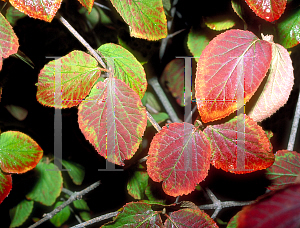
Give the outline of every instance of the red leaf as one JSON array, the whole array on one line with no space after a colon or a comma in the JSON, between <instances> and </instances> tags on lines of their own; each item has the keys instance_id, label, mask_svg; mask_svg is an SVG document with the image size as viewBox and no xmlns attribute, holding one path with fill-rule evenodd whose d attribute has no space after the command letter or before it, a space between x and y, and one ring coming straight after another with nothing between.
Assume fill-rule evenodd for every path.
<instances>
[{"instance_id":1,"label":"red leaf","mask_svg":"<svg viewBox=\"0 0 300 228\"><path fill-rule=\"evenodd\" d=\"M7 197L10 192L12 188L12 179L11 174L4 174L1 170L0 173L0 205L6 197Z\"/></svg>"},{"instance_id":2,"label":"red leaf","mask_svg":"<svg viewBox=\"0 0 300 228\"><path fill-rule=\"evenodd\" d=\"M254 11L256 15L267 21L272 22L280 18L284 11L286 6L287 0L246 0L246 1L250 8Z\"/></svg>"},{"instance_id":3,"label":"red leaf","mask_svg":"<svg viewBox=\"0 0 300 228\"><path fill-rule=\"evenodd\" d=\"M275 161L273 165L267 169L267 174L266 174L269 179L273 181L272 185L268 187L271 190L276 190L285 186L289 184L294 183L297 177L300 173L300 154L294 151L281 150L276 152L275 157Z\"/></svg>"},{"instance_id":4,"label":"red leaf","mask_svg":"<svg viewBox=\"0 0 300 228\"><path fill-rule=\"evenodd\" d=\"M13 54L17 53L19 45L18 40L18 39L11 26L8 21L4 18L4 16L0 13L0 58L0 71L2 68L2 58L6 58Z\"/></svg>"},{"instance_id":5,"label":"red leaf","mask_svg":"<svg viewBox=\"0 0 300 228\"><path fill-rule=\"evenodd\" d=\"M84 135L96 149L100 155L108 159L109 161L119 165L124 165L123 161L132 157L139 146L147 124L146 110L143 106L139 97L133 90L120 79L109 78L102 82L98 82L92 89L88 97L78 106L78 120L79 126Z\"/></svg>"},{"instance_id":6,"label":"red leaf","mask_svg":"<svg viewBox=\"0 0 300 228\"><path fill-rule=\"evenodd\" d=\"M51 22L54 17L56 13L60 7L62 0L55 0L51 1L45 0L40 0L36 1L32 0L9 0L9 1L15 8L31 17L49 22Z\"/></svg>"},{"instance_id":7,"label":"red leaf","mask_svg":"<svg viewBox=\"0 0 300 228\"><path fill-rule=\"evenodd\" d=\"M272 57L272 53L271 44L266 41L258 39L253 33L247 31L235 30L229 30L219 35L208 44L202 53L198 62L195 84L196 96L199 113L203 122L208 122L223 118L235 111L243 106L245 102L248 102L259 86L268 71Z\"/></svg>"},{"instance_id":8,"label":"red leaf","mask_svg":"<svg viewBox=\"0 0 300 228\"><path fill-rule=\"evenodd\" d=\"M277 191L273 192L257 202L251 205L244 207L239 214L237 222L237 227L242 228L283 228L300 228L300 184L296 185L292 185L287 188Z\"/></svg>"},{"instance_id":9,"label":"red leaf","mask_svg":"<svg viewBox=\"0 0 300 228\"><path fill-rule=\"evenodd\" d=\"M171 213L169 217L165 222L165 228L174 228L172 227L183 228L187 227L196 228L218 228L217 224L215 223L211 217L204 212L199 209L200 210L191 209L187 208L189 209L182 209Z\"/></svg>"},{"instance_id":10,"label":"red leaf","mask_svg":"<svg viewBox=\"0 0 300 228\"><path fill-rule=\"evenodd\" d=\"M163 181L163 189L166 194L176 197L177 196L190 193L195 189L196 185L206 177L209 169L211 152L209 144L203 132L199 131L192 125L188 123L172 123L162 128L162 130L155 135L151 143L149 151L149 156L147 162L149 176L155 181L158 182Z\"/></svg>"},{"instance_id":11,"label":"red leaf","mask_svg":"<svg viewBox=\"0 0 300 228\"><path fill-rule=\"evenodd\" d=\"M272 146L266 134L260 126L250 118L247 116L239 115L241 116L236 117L225 124L209 126L203 131L207 136L211 144L212 152L212 158L211 162L216 168L220 168L225 171L238 174L247 173L259 170L265 169L272 165L274 161L274 155L272 152Z\"/></svg>"},{"instance_id":12,"label":"red leaf","mask_svg":"<svg viewBox=\"0 0 300 228\"><path fill-rule=\"evenodd\" d=\"M91 13L94 3L94 0L78 0L88 11L88 13Z\"/></svg>"}]
</instances>

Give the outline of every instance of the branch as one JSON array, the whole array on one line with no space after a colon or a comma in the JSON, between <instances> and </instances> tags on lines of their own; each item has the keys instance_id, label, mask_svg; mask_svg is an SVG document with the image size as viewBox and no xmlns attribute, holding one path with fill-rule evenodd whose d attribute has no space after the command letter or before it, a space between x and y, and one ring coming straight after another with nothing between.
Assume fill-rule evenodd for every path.
<instances>
[{"instance_id":1,"label":"branch","mask_svg":"<svg viewBox=\"0 0 300 228\"><path fill-rule=\"evenodd\" d=\"M74 201L82 198L83 195L89 192L94 189L100 185L100 181L98 181L83 190L79 192L74 192L67 201L66 201L61 205L56 208L51 212L47 214L44 215L44 218L43 218L29 227L29 228L33 228L38 226L46 221L50 219L56 214L59 212L65 207Z\"/></svg>"},{"instance_id":2,"label":"branch","mask_svg":"<svg viewBox=\"0 0 300 228\"><path fill-rule=\"evenodd\" d=\"M297 132L299 122L300 114L300 91L299 94L298 99L295 112L293 121L290 135L288 145L287 150L292 151L293 151L294 147L295 140Z\"/></svg>"},{"instance_id":3,"label":"branch","mask_svg":"<svg viewBox=\"0 0 300 228\"><path fill-rule=\"evenodd\" d=\"M159 125L154 119L148 111L146 111L147 113L147 117L150 122L151 122L155 129L159 132L161 129L161 127Z\"/></svg>"}]
</instances>

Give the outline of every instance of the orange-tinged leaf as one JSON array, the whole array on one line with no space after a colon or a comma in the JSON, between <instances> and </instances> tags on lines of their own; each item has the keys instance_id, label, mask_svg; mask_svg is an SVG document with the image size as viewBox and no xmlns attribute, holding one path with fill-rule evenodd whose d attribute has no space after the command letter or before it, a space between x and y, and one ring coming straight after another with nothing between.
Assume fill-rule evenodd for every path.
<instances>
[{"instance_id":1,"label":"orange-tinged leaf","mask_svg":"<svg viewBox=\"0 0 300 228\"><path fill-rule=\"evenodd\" d=\"M285 48L278 44L272 43L272 54L273 56L267 81L255 105L252 109L248 114L254 121L259 122L265 119L273 114L281 107L286 103L288 99L294 83L294 78L292 62L290 56L288 52Z\"/></svg>"},{"instance_id":2,"label":"orange-tinged leaf","mask_svg":"<svg viewBox=\"0 0 300 228\"><path fill-rule=\"evenodd\" d=\"M111 0L113 5L120 14L124 20L129 26L131 36L144 39L151 40L158 40L167 37L167 22L163 7L162 0Z\"/></svg>"},{"instance_id":3,"label":"orange-tinged leaf","mask_svg":"<svg viewBox=\"0 0 300 228\"><path fill-rule=\"evenodd\" d=\"M93 7L94 1L95 0L78 0L88 11L88 13L91 13Z\"/></svg>"},{"instance_id":4,"label":"orange-tinged leaf","mask_svg":"<svg viewBox=\"0 0 300 228\"><path fill-rule=\"evenodd\" d=\"M172 123L163 127L154 137L151 143L149 151L149 156L147 162L147 171L151 179L157 182L163 181L162 187L165 193L174 197L185 194L187 195L193 191L198 183L205 179L209 170L211 151L210 146L203 132L197 130L192 124L186 123Z\"/></svg>"},{"instance_id":5,"label":"orange-tinged leaf","mask_svg":"<svg viewBox=\"0 0 300 228\"><path fill-rule=\"evenodd\" d=\"M77 105L81 103L84 98L88 95L93 85L96 81L100 74L100 69L97 62L93 57L88 54L81 51L76 50L71 52L65 56L59 59L51 61L40 71L38 81L37 99L41 104L52 107L65 108L69 108ZM61 101L56 94L56 87L60 85L61 87ZM57 74L59 77L55 77Z\"/></svg>"},{"instance_id":6,"label":"orange-tinged leaf","mask_svg":"<svg viewBox=\"0 0 300 228\"><path fill-rule=\"evenodd\" d=\"M238 174L247 173L259 170L265 169L272 165L274 161L274 155L272 152L272 146L266 134L258 124L250 118L241 114L228 122L224 124L208 126L204 131L208 138L211 144L212 154L211 164L217 168L221 168L225 171ZM242 161L242 167L239 165Z\"/></svg>"},{"instance_id":7,"label":"orange-tinged leaf","mask_svg":"<svg viewBox=\"0 0 300 228\"><path fill-rule=\"evenodd\" d=\"M9 1L15 8L31 17L49 22L51 22L54 17L56 13L60 7L62 0L49 0L51 1L43 0L34 1L32 0L9 0Z\"/></svg>"},{"instance_id":8,"label":"orange-tinged leaf","mask_svg":"<svg viewBox=\"0 0 300 228\"><path fill-rule=\"evenodd\" d=\"M256 15L267 21L272 22L280 18L284 11L286 6L287 0L246 0L246 1L250 8L254 11Z\"/></svg>"},{"instance_id":9,"label":"orange-tinged leaf","mask_svg":"<svg viewBox=\"0 0 300 228\"><path fill-rule=\"evenodd\" d=\"M2 68L2 58L6 58L13 54L17 53L17 52L19 46L18 39L11 26L9 23L1 13L0 14L0 71Z\"/></svg>"},{"instance_id":10,"label":"orange-tinged leaf","mask_svg":"<svg viewBox=\"0 0 300 228\"><path fill-rule=\"evenodd\" d=\"M0 169L0 205L6 197L7 197L10 192L12 188L12 179L11 174L4 174Z\"/></svg>"},{"instance_id":11,"label":"orange-tinged leaf","mask_svg":"<svg viewBox=\"0 0 300 228\"><path fill-rule=\"evenodd\" d=\"M109 78L102 82L98 82L92 89L89 95L84 102L81 103L78 108L78 121L80 129L84 135L96 149L101 156L105 157L109 161L119 165L124 165L124 160L132 157L138 148L145 130L147 123L146 111L142 104L138 95L127 85L120 79Z\"/></svg>"},{"instance_id":12,"label":"orange-tinged leaf","mask_svg":"<svg viewBox=\"0 0 300 228\"><path fill-rule=\"evenodd\" d=\"M195 83L195 92L198 109L203 122L207 122L217 120L225 117L243 106L253 95L266 75L269 68L272 57L272 48L270 43L266 41L258 39L253 33L247 31L237 30L229 30L219 35L210 42L203 51L198 62Z\"/></svg>"}]
</instances>

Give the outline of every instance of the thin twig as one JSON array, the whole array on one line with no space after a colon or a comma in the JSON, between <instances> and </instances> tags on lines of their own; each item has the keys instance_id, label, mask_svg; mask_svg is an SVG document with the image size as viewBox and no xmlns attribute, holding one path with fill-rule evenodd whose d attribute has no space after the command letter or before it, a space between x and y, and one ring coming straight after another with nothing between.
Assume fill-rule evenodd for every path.
<instances>
[{"instance_id":1,"label":"thin twig","mask_svg":"<svg viewBox=\"0 0 300 228\"><path fill-rule=\"evenodd\" d=\"M297 132L299 122L300 114L300 92L299 90L299 94L297 103L296 108L292 125L291 131L287 148L287 150L292 151L293 151L294 147L295 140Z\"/></svg>"},{"instance_id":2,"label":"thin twig","mask_svg":"<svg viewBox=\"0 0 300 228\"><path fill-rule=\"evenodd\" d=\"M58 13L57 12L56 16L61 23L79 40L87 49L94 57L105 69L107 68L104 62L100 56L98 54L84 39L67 21Z\"/></svg>"},{"instance_id":3,"label":"thin twig","mask_svg":"<svg viewBox=\"0 0 300 228\"><path fill-rule=\"evenodd\" d=\"M186 120L185 121L185 122L189 122L192 118L192 116L197 109L197 105L195 105L192 111L191 113L190 111L190 113Z\"/></svg>"},{"instance_id":4,"label":"thin twig","mask_svg":"<svg viewBox=\"0 0 300 228\"><path fill-rule=\"evenodd\" d=\"M157 131L160 131L161 129L161 127L159 125L154 119L148 111L146 111L147 113L147 117L148 119Z\"/></svg>"},{"instance_id":5,"label":"thin twig","mask_svg":"<svg viewBox=\"0 0 300 228\"><path fill-rule=\"evenodd\" d=\"M71 195L69 199L62 204L56 208L51 212L46 214L43 218L29 227L29 228L33 228L38 226L46 221L50 219L56 214L59 212L65 207L74 201L82 198L83 195L89 192L94 189L100 185L100 181L97 181L97 182L91 185L83 190L79 192L75 192Z\"/></svg>"},{"instance_id":6,"label":"thin twig","mask_svg":"<svg viewBox=\"0 0 300 228\"><path fill-rule=\"evenodd\" d=\"M92 219L77 225L70 227L71 228L83 228L85 226L93 224L97 222L98 222L108 219L112 218L116 216L121 212L117 211L116 212L112 212L98 217Z\"/></svg>"},{"instance_id":7,"label":"thin twig","mask_svg":"<svg viewBox=\"0 0 300 228\"><path fill-rule=\"evenodd\" d=\"M147 109L151 112L155 114L158 114L159 112L157 110L147 103L145 104L147 105L145 105Z\"/></svg>"},{"instance_id":8,"label":"thin twig","mask_svg":"<svg viewBox=\"0 0 300 228\"><path fill-rule=\"evenodd\" d=\"M101 8L111 11L111 9L102 4L98 3L99 2L94 2L94 6L95 5Z\"/></svg>"}]
</instances>

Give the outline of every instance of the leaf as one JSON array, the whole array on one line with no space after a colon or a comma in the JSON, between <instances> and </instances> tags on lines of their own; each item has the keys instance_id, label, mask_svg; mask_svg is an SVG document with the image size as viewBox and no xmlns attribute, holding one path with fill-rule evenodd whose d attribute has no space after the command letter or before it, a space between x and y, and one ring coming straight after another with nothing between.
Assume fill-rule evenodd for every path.
<instances>
[{"instance_id":1,"label":"leaf","mask_svg":"<svg viewBox=\"0 0 300 228\"><path fill-rule=\"evenodd\" d=\"M80 104L84 98L88 95L94 83L100 75L100 69L96 60L91 56L81 51L76 50L59 59L51 61L40 71L37 86L38 86L37 95L37 100L42 104L50 107L69 108ZM58 87L61 86L61 94L56 95L57 91L54 87ZM54 76L58 74L57 78Z\"/></svg>"},{"instance_id":2,"label":"leaf","mask_svg":"<svg viewBox=\"0 0 300 228\"><path fill-rule=\"evenodd\" d=\"M224 124L208 126L204 131L211 144L212 152L211 164L220 170L220 168L227 172L239 174L247 173L259 170L265 169L272 165L274 161L274 155L272 152L272 146L266 134L260 126L250 118L248 116L241 114Z\"/></svg>"},{"instance_id":3,"label":"leaf","mask_svg":"<svg viewBox=\"0 0 300 228\"><path fill-rule=\"evenodd\" d=\"M155 121L159 124L170 118L168 114L163 112L160 113L152 114L151 114ZM147 127L151 127L152 125L152 124L148 119L147 123Z\"/></svg>"},{"instance_id":4,"label":"leaf","mask_svg":"<svg viewBox=\"0 0 300 228\"><path fill-rule=\"evenodd\" d=\"M236 215L232 217L228 223L227 227L225 228L237 228L237 224L238 218L239 217L241 213L240 212L242 211L239 211Z\"/></svg>"},{"instance_id":5,"label":"leaf","mask_svg":"<svg viewBox=\"0 0 300 228\"><path fill-rule=\"evenodd\" d=\"M204 21L207 27L213 30L219 31L224 30L226 30L235 26L235 22L232 18L232 15L218 15L210 17L206 17L205 16Z\"/></svg>"},{"instance_id":6,"label":"leaf","mask_svg":"<svg viewBox=\"0 0 300 228\"><path fill-rule=\"evenodd\" d=\"M286 186L286 185L294 183L297 177L300 173L300 154L294 151L281 150L276 152L275 157L275 161L273 165L267 169L267 173L266 174L268 179L272 180L272 184L267 188L271 190L276 190Z\"/></svg>"},{"instance_id":7,"label":"leaf","mask_svg":"<svg viewBox=\"0 0 300 228\"><path fill-rule=\"evenodd\" d=\"M286 103L288 99L294 83L294 78L292 62L289 54L287 50L283 47L281 45L272 43L272 55L273 55L270 68L268 77L265 85L262 92L261 92L257 101L252 109L248 114L254 121L259 122L269 117L277 111L281 107Z\"/></svg>"},{"instance_id":8,"label":"leaf","mask_svg":"<svg viewBox=\"0 0 300 228\"><path fill-rule=\"evenodd\" d=\"M159 196L155 193L157 193L156 189L151 189L153 188L149 185L147 185L145 189L145 195L147 196L148 200L144 200L142 201L150 204L160 204L164 205L166 201L165 197L163 200L160 196Z\"/></svg>"},{"instance_id":9,"label":"leaf","mask_svg":"<svg viewBox=\"0 0 300 228\"><path fill-rule=\"evenodd\" d=\"M299 227L300 215L300 184L296 185L293 185L281 190L273 192L257 202L251 205L244 207L239 214L238 220L237 227L241 228L252 227L268 228L270 227L275 228L284 227L295 228Z\"/></svg>"},{"instance_id":10,"label":"leaf","mask_svg":"<svg viewBox=\"0 0 300 228\"><path fill-rule=\"evenodd\" d=\"M90 210L86 202L87 201L85 201L81 199L82 200L79 200L73 201L73 204L75 208L80 210L79 215L80 213L80 217L85 221L87 221L91 219L91 216L89 212Z\"/></svg>"},{"instance_id":11,"label":"leaf","mask_svg":"<svg viewBox=\"0 0 300 228\"><path fill-rule=\"evenodd\" d=\"M263 0L265 1L257 0L246 0L247 3L252 10L253 10L256 15L267 21L272 22L280 18L284 11L286 6L287 0Z\"/></svg>"},{"instance_id":12,"label":"leaf","mask_svg":"<svg viewBox=\"0 0 300 228\"><path fill-rule=\"evenodd\" d=\"M145 194L145 190L148 184L148 179L149 177L147 173L148 172L136 170L133 175L129 180L127 184L127 188L128 194L132 196L135 199L139 199L139 200L143 199Z\"/></svg>"},{"instance_id":13,"label":"leaf","mask_svg":"<svg viewBox=\"0 0 300 228\"><path fill-rule=\"evenodd\" d=\"M69 171L67 171L73 181L73 183L77 185L81 185L85 175L85 168L79 164L77 163L72 162L64 160L62 160L62 165Z\"/></svg>"},{"instance_id":14,"label":"leaf","mask_svg":"<svg viewBox=\"0 0 300 228\"><path fill-rule=\"evenodd\" d=\"M11 26L8 21L4 18L4 17L0 12L0 32L1 30L0 37L0 71L2 68L2 58L6 58L13 54L17 53L18 48L19 46L18 39Z\"/></svg>"},{"instance_id":15,"label":"leaf","mask_svg":"<svg viewBox=\"0 0 300 228\"><path fill-rule=\"evenodd\" d=\"M171 213L169 217L165 222L165 228L171 228L175 227L182 228L186 227L197 228L218 228L217 224L214 222L212 218L204 212L199 209L200 210L197 210L188 208L186 209L182 209Z\"/></svg>"},{"instance_id":16,"label":"leaf","mask_svg":"<svg viewBox=\"0 0 300 228\"><path fill-rule=\"evenodd\" d=\"M143 67L142 66L131 53L124 48L118 45L112 43L108 43L100 46L97 50L101 52L101 54L105 57L108 62L114 69L114 77L119 79L123 81L138 94L141 99L144 95L147 88L147 84L146 75Z\"/></svg>"},{"instance_id":17,"label":"leaf","mask_svg":"<svg viewBox=\"0 0 300 228\"><path fill-rule=\"evenodd\" d=\"M162 74L161 79L162 84L168 83L167 84L168 89L171 91L173 97L176 98L176 101L179 105L184 106L184 78L185 60L181 58L179 59L174 59L170 62L167 65L164 70Z\"/></svg>"},{"instance_id":18,"label":"leaf","mask_svg":"<svg viewBox=\"0 0 300 228\"><path fill-rule=\"evenodd\" d=\"M138 148L145 130L147 122L146 111L141 102L137 94L122 81L118 79L108 78L103 82L98 82L92 89L89 95L84 102L81 103L78 108L78 121L80 129L84 135L96 149L101 156L105 157L109 161L119 165L124 165L124 160L132 157Z\"/></svg>"},{"instance_id":19,"label":"leaf","mask_svg":"<svg viewBox=\"0 0 300 228\"><path fill-rule=\"evenodd\" d=\"M196 59L197 63L202 52L209 43L210 39L207 37L207 33L206 33L202 30L198 29L194 29L196 28L192 27L188 35L188 38L187 45L190 51Z\"/></svg>"},{"instance_id":20,"label":"leaf","mask_svg":"<svg viewBox=\"0 0 300 228\"><path fill-rule=\"evenodd\" d=\"M272 57L272 51L271 44L266 41L258 39L253 33L247 31L237 30L229 30L215 37L206 47L202 53L198 62L195 83L195 92L198 109L202 120L205 123L223 118L245 105L250 99L259 86L268 71Z\"/></svg>"},{"instance_id":21,"label":"leaf","mask_svg":"<svg viewBox=\"0 0 300 228\"><path fill-rule=\"evenodd\" d=\"M10 228L12 228L20 226L25 222L31 213L33 208L33 201L23 200L16 206L9 211L11 221Z\"/></svg>"},{"instance_id":22,"label":"leaf","mask_svg":"<svg viewBox=\"0 0 300 228\"><path fill-rule=\"evenodd\" d=\"M296 8L295 10L291 11L288 15L288 17L286 17L282 20L278 21L277 26L278 42L286 48L291 48L295 46L300 43L300 18L299 16L300 12L300 8Z\"/></svg>"},{"instance_id":23,"label":"leaf","mask_svg":"<svg viewBox=\"0 0 300 228\"><path fill-rule=\"evenodd\" d=\"M142 101L143 105L145 106L149 105L153 108L158 112L162 111L161 110L161 108L158 100L152 92L145 92L145 94L141 101Z\"/></svg>"},{"instance_id":24,"label":"leaf","mask_svg":"<svg viewBox=\"0 0 300 228\"><path fill-rule=\"evenodd\" d=\"M11 173L24 173L34 168L38 163L43 156L43 152L40 146L31 138L27 135L23 133L16 131L8 131L0 134L0 158L1 168L4 172Z\"/></svg>"},{"instance_id":25,"label":"leaf","mask_svg":"<svg viewBox=\"0 0 300 228\"><path fill-rule=\"evenodd\" d=\"M78 0L88 11L88 13L91 13L94 3L94 0Z\"/></svg>"},{"instance_id":26,"label":"leaf","mask_svg":"<svg viewBox=\"0 0 300 228\"><path fill-rule=\"evenodd\" d=\"M244 9L241 5L241 0L231 0L231 4L234 11L239 17L243 22L244 24L244 28L246 31L247 26L246 22L243 17L244 13Z\"/></svg>"},{"instance_id":27,"label":"leaf","mask_svg":"<svg viewBox=\"0 0 300 228\"><path fill-rule=\"evenodd\" d=\"M23 13L11 6L6 10L6 17L7 21L12 25L10 26L15 26L17 21L22 18L26 17L26 14Z\"/></svg>"},{"instance_id":28,"label":"leaf","mask_svg":"<svg viewBox=\"0 0 300 228\"><path fill-rule=\"evenodd\" d=\"M60 195L62 187L63 179L62 180L62 175L57 166L51 163L47 164L42 161L40 162L39 162L35 169L38 175L37 174L38 178L37 181L30 192L26 195L26 199L33 200L47 206L51 206L55 201L58 196Z\"/></svg>"},{"instance_id":29,"label":"leaf","mask_svg":"<svg viewBox=\"0 0 300 228\"><path fill-rule=\"evenodd\" d=\"M149 152L148 151L149 156L147 162L147 171L150 177L154 181L159 182L163 181L162 187L166 194L176 197L180 195L192 193L198 183L205 179L209 170L211 151L209 143L203 133L194 128L193 124L185 123L172 123L167 126L164 126L154 137L150 145Z\"/></svg>"},{"instance_id":30,"label":"leaf","mask_svg":"<svg viewBox=\"0 0 300 228\"><path fill-rule=\"evenodd\" d=\"M54 1L41 0L37 1L29 0L20 1L22 0L9 0L9 1L13 7L33 18L43 20L47 22L51 22L54 17L56 13L60 7L62 0L52 0Z\"/></svg>"},{"instance_id":31,"label":"leaf","mask_svg":"<svg viewBox=\"0 0 300 228\"><path fill-rule=\"evenodd\" d=\"M158 213L159 212L156 212L151 209L151 205L144 203L134 202L130 202L132 203L127 203L123 208L122 212L117 215L118 216L114 218L114 221L107 224L103 226L100 227L103 228L119 228L124 227L133 228L137 227L141 228L156 227L161 227L163 226L161 218Z\"/></svg>"},{"instance_id":32,"label":"leaf","mask_svg":"<svg viewBox=\"0 0 300 228\"><path fill-rule=\"evenodd\" d=\"M111 2L116 9L125 21L129 26L131 36L144 39L151 40L158 40L167 37L167 22L163 7L162 0L138 0L140 1L134 0L125 1L119 0L111 0Z\"/></svg>"},{"instance_id":33,"label":"leaf","mask_svg":"<svg viewBox=\"0 0 300 228\"><path fill-rule=\"evenodd\" d=\"M50 221L53 224L57 227L60 227L63 223L67 221L71 213L70 210L69 206L67 206L65 207L51 218ZM56 208L64 203L65 202L60 201L55 204L55 208Z\"/></svg>"},{"instance_id":34,"label":"leaf","mask_svg":"<svg viewBox=\"0 0 300 228\"><path fill-rule=\"evenodd\" d=\"M7 197L10 192L12 188L12 179L11 174L7 174L3 173L0 169L0 205L6 197Z\"/></svg>"}]
</instances>

